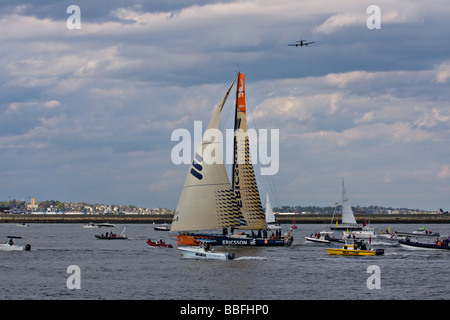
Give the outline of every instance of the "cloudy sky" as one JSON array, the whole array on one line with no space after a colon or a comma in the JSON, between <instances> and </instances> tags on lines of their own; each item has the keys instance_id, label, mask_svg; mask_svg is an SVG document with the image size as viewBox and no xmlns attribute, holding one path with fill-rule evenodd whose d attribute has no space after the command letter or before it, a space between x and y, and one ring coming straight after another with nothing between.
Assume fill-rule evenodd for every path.
<instances>
[{"instance_id":1,"label":"cloudy sky","mask_svg":"<svg viewBox=\"0 0 450 320\"><path fill-rule=\"evenodd\" d=\"M276 190L274 205L332 205L339 200L340 182L344 177L352 205L376 205L436 210L440 208L450 209L450 44L448 40L450 5L449 0L347 1L252 0L222 1L186 0L128 1L120 0L38 1L2 0L0 4L0 177L0 200L34 198L41 200L79 201L175 208L188 170L188 165L174 165L170 152L178 142L171 141L171 133L179 127L193 132L195 121L207 122L238 70L246 74L249 126L258 129L280 129L280 166L277 175L258 177L261 195L272 185ZM65 11L73 3L81 8L81 29L68 29L66 22L71 15ZM367 7L373 4L380 6L381 29L369 29ZM301 38L317 42L309 47L288 47ZM221 127L229 127L231 117L225 109ZM232 97L225 106L230 110L235 102Z\"/></svg>"}]
</instances>

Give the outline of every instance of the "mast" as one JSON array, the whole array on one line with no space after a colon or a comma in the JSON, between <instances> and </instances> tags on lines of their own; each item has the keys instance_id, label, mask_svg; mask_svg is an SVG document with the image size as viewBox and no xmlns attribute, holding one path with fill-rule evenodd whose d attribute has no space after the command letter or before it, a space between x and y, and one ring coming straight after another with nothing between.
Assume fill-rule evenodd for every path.
<instances>
[{"instance_id":1,"label":"mast","mask_svg":"<svg viewBox=\"0 0 450 320\"><path fill-rule=\"evenodd\" d=\"M244 226L239 226L240 229L261 229L265 228L265 216L262 205L250 156L249 147L249 141L247 133L246 102L245 104L245 74L238 73L237 78L236 103L235 114L234 133L234 160L232 174L232 185L238 206L244 219L248 223Z\"/></svg>"}]
</instances>

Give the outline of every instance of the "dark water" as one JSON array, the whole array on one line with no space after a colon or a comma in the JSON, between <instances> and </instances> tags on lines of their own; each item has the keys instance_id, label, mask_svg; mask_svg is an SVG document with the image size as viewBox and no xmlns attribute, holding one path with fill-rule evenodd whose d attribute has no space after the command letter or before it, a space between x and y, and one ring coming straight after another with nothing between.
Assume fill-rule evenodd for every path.
<instances>
[{"instance_id":1,"label":"dark water","mask_svg":"<svg viewBox=\"0 0 450 320\"><path fill-rule=\"evenodd\" d=\"M0 237L2 241L9 235L23 236L23 240L17 240L16 244L31 244L32 249L28 252L0 252L0 288L3 300L45 299L72 300L76 299L177 300L293 300L402 299L447 299L450 282L447 269L450 262L450 250L431 251L406 249L395 244L378 240L372 241L373 246L385 248L385 255L369 257L349 257L329 256L325 250L329 245L307 243L303 237L322 230L324 225L300 224L294 232L294 244L289 247L259 248L226 248L226 251L234 252L237 259L229 261L211 261L183 259L178 249L152 248L146 244L147 238L162 239L172 244L176 243L176 237L169 237L168 232L154 231L151 224L125 224L129 240L109 241L95 239L94 235L111 230L119 234L123 226L118 224L116 228L85 229L79 224L33 224L28 228L18 227L14 224L0 224ZM71 264L80 267L80 289L67 289L67 279L73 274L66 271ZM367 280L373 274L367 272L369 266L379 266L380 289L368 289ZM441 236L449 234L450 226L445 224L428 224L427 228L441 233ZM392 230L412 231L424 225L406 224L391 225ZM386 229L387 225L375 225L376 232Z\"/></svg>"}]
</instances>

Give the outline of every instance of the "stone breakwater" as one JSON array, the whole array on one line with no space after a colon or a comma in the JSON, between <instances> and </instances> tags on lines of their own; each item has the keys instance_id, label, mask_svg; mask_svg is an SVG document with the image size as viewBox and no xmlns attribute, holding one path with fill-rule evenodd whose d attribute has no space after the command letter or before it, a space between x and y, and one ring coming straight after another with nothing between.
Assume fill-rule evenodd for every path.
<instances>
[{"instance_id":1,"label":"stone breakwater","mask_svg":"<svg viewBox=\"0 0 450 320\"><path fill-rule=\"evenodd\" d=\"M0 214L0 223L98 223L106 222L115 224L138 223L171 223L173 215L136 215L132 214L118 215L103 215L73 214ZM424 214L376 215L355 215L355 219L360 223L366 222L371 224L382 223L386 224L405 223L450 223L450 215L446 214ZM276 215L276 220L281 223L290 224L294 221L298 224L330 224L332 215L305 215ZM339 224L341 217L337 217Z\"/></svg>"}]
</instances>

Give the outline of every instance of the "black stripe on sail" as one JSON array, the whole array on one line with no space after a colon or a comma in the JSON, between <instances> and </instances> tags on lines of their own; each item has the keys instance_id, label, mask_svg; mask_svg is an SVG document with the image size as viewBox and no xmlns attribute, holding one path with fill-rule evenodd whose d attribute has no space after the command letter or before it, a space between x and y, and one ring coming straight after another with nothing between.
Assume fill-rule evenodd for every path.
<instances>
[{"instance_id":1,"label":"black stripe on sail","mask_svg":"<svg viewBox=\"0 0 450 320\"><path fill-rule=\"evenodd\" d=\"M192 168L191 169L190 173L195 177L200 180L202 180L203 176L198 172Z\"/></svg>"}]
</instances>

